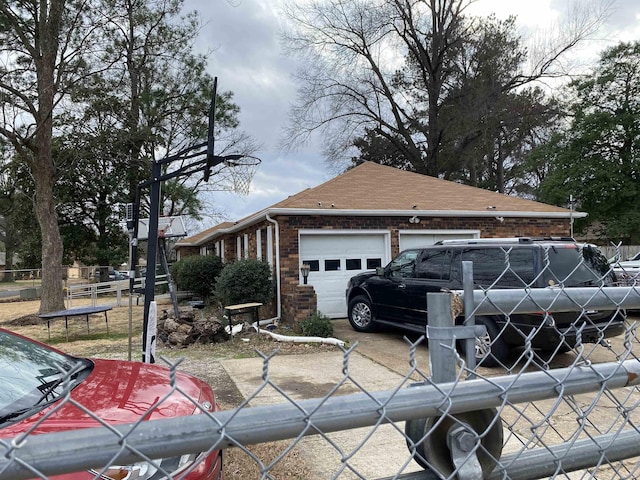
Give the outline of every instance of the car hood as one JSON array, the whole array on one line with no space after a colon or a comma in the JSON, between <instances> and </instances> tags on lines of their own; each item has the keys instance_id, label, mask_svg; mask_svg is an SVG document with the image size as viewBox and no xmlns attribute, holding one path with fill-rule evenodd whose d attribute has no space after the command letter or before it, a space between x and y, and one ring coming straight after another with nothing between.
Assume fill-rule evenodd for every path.
<instances>
[{"instance_id":1,"label":"car hood","mask_svg":"<svg viewBox=\"0 0 640 480\"><path fill-rule=\"evenodd\" d=\"M363 272L356 275L351 278L351 283L354 285L358 285L364 281L372 277L376 276L376 271L365 271L367 272Z\"/></svg>"},{"instance_id":2,"label":"car hood","mask_svg":"<svg viewBox=\"0 0 640 480\"><path fill-rule=\"evenodd\" d=\"M168 418L193 414L197 407L193 401L200 402L203 389L209 388L206 384L191 376L176 372L175 384L183 393L172 391L168 369L160 366L136 362L128 362L98 359L92 359L94 367L91 373L71 391L71 398L94 415L89 415L81 408L62 398L40 411L16 423L0 429L0 437L12 437L34 426L36 434L100 426L101 422L93 416L110 425L135 422L142 418L149 419ZM150 408L158 402L160 403L149 412Z\"/></svg>"}]
</instances>

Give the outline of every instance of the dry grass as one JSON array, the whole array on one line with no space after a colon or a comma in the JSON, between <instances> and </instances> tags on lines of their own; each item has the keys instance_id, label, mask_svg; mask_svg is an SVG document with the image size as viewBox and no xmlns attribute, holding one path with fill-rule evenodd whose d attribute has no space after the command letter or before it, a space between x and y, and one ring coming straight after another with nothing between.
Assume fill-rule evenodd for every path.
<instances>
[{"instance_id":1,"label":"dry grass","mask_svg":"<svg viewBox=\"0 0 640 480\"><path fill-rule=\"evenodd\" d=\"M130 314L129 306L115 307L108 312L108 335L103 313L90 316L88 334L85 317L69 318L69 342L65 338L64 318L50 321L50 340L46 322L38 317L39 301L8 301L0 303L0 326L41 341L74 355L105 358L128 359L130 350L133 361L141 358L141 347L143 306L133 304ZM156 351L158 358L162 356L171 361L181 360L180 369L199 377L215 387L217 399L223 409L232 409L240 404L243 398L220 364L224 358L243 358L255 355L255 342L241 342L236 341L216 344L196 345L183 349L172 349L159 344ZM250 446L246 449L265 466L271 465L283 452L288 452L274 465L269 467L270 478L314 480L318 478L305 461L298 445L289 451L289 441L281 441ZM261 466L248 453L239 448L231 448L224 452L224 469L227 480L245 480L261 478ZM272 345L269 339L260 339L261 350L266 353L278 348L281 354L315 352L317 347L310 348L299 344L282 344ZM166 309L171 309L170 303L160 303L158 307L159 315ZM74 302L73 307L82 306L83 302ZM131 343L129 347L129 328L132 332ZM318 345L317 348L327 349L326 345Z\"/></svg>"}]
</instances>

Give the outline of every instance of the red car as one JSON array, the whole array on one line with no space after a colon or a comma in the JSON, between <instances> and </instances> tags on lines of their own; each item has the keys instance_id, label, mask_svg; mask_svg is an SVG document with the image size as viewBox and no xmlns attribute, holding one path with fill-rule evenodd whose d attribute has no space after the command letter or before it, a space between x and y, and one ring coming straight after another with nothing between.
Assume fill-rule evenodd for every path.
<instances>
[{"instance_id":1,"label":"red car","mask_svg":"<svg viewBox=\"0 0 640 480\"><path fill-rule=\"evenodd\" d=\"M141 418L157 419L198 414L205 408L212 412L220 410L211 387L197 378L178 371L176 378L177 386L199 405L179 392L174 392L148 413L149 409L172 390L168 369L157 365L114 360L76 358L36 341L0 328L0 438L11 439L31 428L35 423L45 418L32 434L39 434L101 426L100 422L69 402L59 405L59 401L64 398L66 389L71 388L70 397L90 411L104 422L111 425L136 422ZM223 480L221 451L155 460L174 478L195 464L195 468L183 478L187 480ZM93 470L49 477L53 480L78 480L93 479L100 473L102 479L129 479L146 480L164 478L150 461L130 465L112 466L102 473L103 466L99 465ZM69 380L64 373L73 371Z\"/></svg>"}]
</instances>

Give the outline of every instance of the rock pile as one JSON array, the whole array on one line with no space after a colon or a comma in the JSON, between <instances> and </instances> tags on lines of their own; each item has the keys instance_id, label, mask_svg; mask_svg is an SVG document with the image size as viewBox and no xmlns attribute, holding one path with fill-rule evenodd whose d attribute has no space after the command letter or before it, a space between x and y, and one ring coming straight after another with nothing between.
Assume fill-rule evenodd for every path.
<instances>
[{"instance_id":1,"label":"rock pile","mask_svg":"<svg viewBox=\"0 0 640 480\"><path fill-rule=\"evenodd\" d=\"M190 307L180 307L179 312L179 318L174 318L173 311L165 310L163 315L159 316L157 324L157 335L160 340L173 347L182 348L195 343L217 343L226 342L230 338L229 334L225 331L226 321L221 318L213 317L209 317L202 315L201 311L197 311Z\"/></svg>"}]
</instances>

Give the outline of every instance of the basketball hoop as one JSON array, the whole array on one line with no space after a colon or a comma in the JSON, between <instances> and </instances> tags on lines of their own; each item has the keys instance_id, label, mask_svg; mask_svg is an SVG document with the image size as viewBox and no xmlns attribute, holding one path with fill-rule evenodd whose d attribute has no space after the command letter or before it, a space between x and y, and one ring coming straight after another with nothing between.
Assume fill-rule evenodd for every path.
<instances>
[{"instance_id":1,"label":"basketball hoop","mask_svg":"<svg viewBox=\"0 0 640 480\"><path fill-rule=\"evenodd\" d=\"M239 159L225 161L227 173L231 180L234 191L242 195L248 195L251 183L254 176L261 161L258 157L245 156Z\"/></svg>"}]
</instances>

